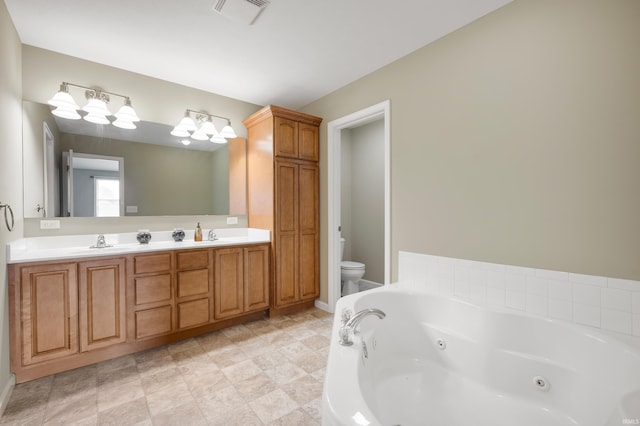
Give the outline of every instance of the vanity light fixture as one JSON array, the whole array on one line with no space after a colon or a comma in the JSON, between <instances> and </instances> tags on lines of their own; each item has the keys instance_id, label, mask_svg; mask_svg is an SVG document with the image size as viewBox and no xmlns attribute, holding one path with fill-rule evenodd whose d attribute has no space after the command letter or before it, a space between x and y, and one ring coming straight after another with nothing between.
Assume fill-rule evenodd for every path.
<instances>
[{"instance_id":1,"label":"vanity light fixture","mask_svg":"<svg viewBox=\"0 0 640 426\"><path fill-rule=\"evenodd\" d=\"M130 97L96 88L92 88L67 82L62 82L60 89L48 102L52 106L56 107L51 113L57 116L68 119L78 119L82 118L87 121L98 124L112 124L117 127L125 129L136 129L134 122L141 121L132 107ZM85 89L85 96L89 102L81 109L69 93L69 86ZM113 115L106 105L110 102L110 95L124 98L124 105ZM116 119L112 122L106 116L115 116ZM83 116L79 114L78 109L87 113Z\"/></svg>"},{"instance_id":2,"label":"vanity light fixture","mask_svg":"<svg viewBox=\"0 0 640 426\"><path fill-rule=\"evenodd\" d=\"M171 132L171 135L179 137L190 137L196 140L209 140L214 143L226 143L228 138L236 138L237 136L231 125L230 119L212 114L205 111L199 111L187 109L184 116ZM226 120L226 124L223 128L221 132L218 132L213 122L214 118Z\"/></svg>"}]
</instances>

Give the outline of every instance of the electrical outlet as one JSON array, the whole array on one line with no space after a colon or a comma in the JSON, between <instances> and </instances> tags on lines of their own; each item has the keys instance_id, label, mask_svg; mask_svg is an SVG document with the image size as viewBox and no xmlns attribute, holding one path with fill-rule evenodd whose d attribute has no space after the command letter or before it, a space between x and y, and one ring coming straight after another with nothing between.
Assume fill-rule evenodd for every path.
<instances>
[{"instance_id":1,"label":"electrical outlet","mask_svg":"<svg viewBox=\"0 0 640 426\"><path fill-rule=\"evenodd\" d=\"M40 223L40 229L60 229L60 221L58 220L41 220Z\"/></svg>"},{"instance_id":2,"label":"electrical outlet","mask_svg":"<svg viewBox=\"0 0 640 426\"><path fill-rule=\"evenodd\" d=\"M126 208L126 213L138 213L138 206L134 205L127 205Z\"/></svg>"},{"instance_id":3,"label":"electrical outlet","mask_svg":"<svg viewBox=\"0 0 640 426\"><path fill-rule=\"evenodd\" d=\"M233 225L238 224L238 218L236 217L227 217L227 225Z\"/></svg>"}]
</instances>

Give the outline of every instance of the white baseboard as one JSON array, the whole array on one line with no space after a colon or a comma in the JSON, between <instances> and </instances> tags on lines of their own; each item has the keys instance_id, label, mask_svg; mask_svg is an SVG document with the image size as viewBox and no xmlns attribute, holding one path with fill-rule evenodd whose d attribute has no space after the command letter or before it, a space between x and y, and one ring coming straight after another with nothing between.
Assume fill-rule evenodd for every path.
<instances>
[{"instance_id":1,"label":"white baseboard","mask_svg":"<svg viewBox=\"0 0 640 426\"><path fill-rule=\"evenodd\" d=\"M331 313L333 313L328 304L319 300L320 299L316 299L315 302L315 307L324 311Z\"/></svg>"},{"instance_id":2,"label":"white baseboard","mask_svg":"<svg viewBox=\"0 0 640 426\"><path fill-rule=\"evenodd\" d=\"M11 396L13 390L15 386L15 375L11 374L9 379L6 383L0 394L0 417L2 416Z\"/></svg>"}]
</instances>

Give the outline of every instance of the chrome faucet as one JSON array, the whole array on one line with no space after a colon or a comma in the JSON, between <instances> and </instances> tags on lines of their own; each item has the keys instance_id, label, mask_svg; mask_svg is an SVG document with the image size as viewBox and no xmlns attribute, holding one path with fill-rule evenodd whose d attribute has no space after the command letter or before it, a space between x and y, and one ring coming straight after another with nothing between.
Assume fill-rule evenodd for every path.
<instances>
[{"instance_id":1,"label":"chrome faucet","mask_svg":"<svg viewBox=\"0 0 640 426\"><path fill-rule=\"evenodd\" d=\"M373 308L368 308L360 311L351 317L349 312L343 312L343 324L339 331L339 343L344 346L351 346L353 343L351 336L357 334L357 327L362 320L367 316L374 315L381 319L385 318L386 314L381 310Z\"/></svg>"},{"instance_id":2,"label":"chrome faucet","mask_svg":"<svg viewBox=\"0 0 640 426\"><path fill-rule=\"evenodd\" d=\"M217 236L213 228L208 231L208 241L213 241L217 240Z\"/></svg>"},{"instance_id":3,"label":"chrome faucet","mask_svg":"<svg viewBox=\"0 0 640 426\"><path fill-rule=\"evenodd\" d=\"M107 244L105 238L103 234L99 234L97 238L97 241L95 245L90 247L91 248L101 248L112 247L111 245Z\"/></svg>"}]
</instances>

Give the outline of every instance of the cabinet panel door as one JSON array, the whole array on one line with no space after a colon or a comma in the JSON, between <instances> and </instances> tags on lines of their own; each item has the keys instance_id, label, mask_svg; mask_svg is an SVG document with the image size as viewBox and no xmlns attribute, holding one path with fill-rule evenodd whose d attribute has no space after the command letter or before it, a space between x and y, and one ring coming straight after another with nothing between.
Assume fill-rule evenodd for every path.
<instances>
[{"instance_id":1,"label":"cabinet panel door","mask_svg":"<svg viewBox=\"0 0 640 426\"><path fill-rule=\"evenodd\" d=\"M214 315L215 319L219 319L241 314L244 306L243 291L243 275L244 271L243 264L243 249L239 248L217 249L214 255L214 268L215 272L214 285L215 289L214 296Z\"/></svg>"},{"instance_id":2,"label":"cabinet panel door","mask_svg":"<svg viewBox=\"0 0 640 426\"><path fill-rule=\"evenodd\" d=\"M172 331L172 307L169 305L135 312L135 331L137 339L159 335L166 334Z\"/></svg>"},{"instance_id":3,"label":"cabinet panel door","mask_svg":"<svg viewBox=\"0 0 640 426\"><path fill-rule=\"evenodd\" d=\"M296 234L286 234L284 235L277 235L275 247L276 252L275 261L276 265L275 284L275 304L279 306L295 302L298 300L299 295L297 279L298 269L298 263L297 259L298 251L298 238Z\"/></svg>"},{"instance_id":4,"label":"cabinet panel door","mask_svg":"<svg viewBox=\"0 0 640 426\"><path fill-rule=\"evenodd\" d=\"M199 270L182 271L177 273L178 289L178 297L181 298L209 292L209 269L197 269Z\"/></svg>"},{"instance_id":5,"label":"cabinet panel door","mask_svg":"<svg viewBox=\"0 0 640 426\"><path fill-rule=\"evenodd\" d=\"M275 117L274 122L274 135L275 155L278 156L293 158L298 158L298 123L295 121L279 117Z\"/></svg>"},{"instance_id":6,"label":"cabinet panel door","mask_svg":"<svg viewBox=\"0 0 640 426\"><path fill-rule=\"evenodd\" d=\"M205 298L181 303L178 304L178 327L182 329L189 327L206 324L210 319L210 311L209 298Z\"/></svg>"},{"instance_id":7,"label":"cabinet panel door","mask_svg":"<svg viewBox=\"0 0 640 426\"><path fill-rule=\"evenodd\" d=\"M23 358L21 362L25 365L71 355L79 352L78 337L78 317L77 268L75 263L68 264L40 265L21 268L21 291L22 303L21 310Z\"/></svg>"},{"instance_id":8,"label":"cabinet panel door","mask_svg":"<svg viewBox=\"0 0 640 426\"><path fill-rule=\"evenodd\" d=\"M300 225L299 254L299 282L301 299L312 299L319 296L319 178L318 165L299 165L299 221Z\"/></svg>"},{"instance_id":9,"label":"cabinet panel door","mask_svg":"<svg viewBox=\"0 0 640 426\"><path fill-rule=\"evenodd\" d=\"M245 271L244 276L245 280L244 295L244 311L246 312L263 309L269 306L269 246L258 246L244 249Z\"/></svg>"},{"instance_id":10,"label":"cabinet panel door","mask_svg":"<svg viewBox=\"0 0 640 426\"><path fill-rule=\"evenodd\" d=\"M119 258L106 260L83 262L79 263L79 297L80 315L79 319L80 331L80 348L82 352L126 341L125 259Z\"/></svg>"},{"instance_id":11,"label":"cabinet panel door","mask_svg":"<svg viewBox=\"0 0 640 426\"><path fill-rule=\"evenodd\" d=\"M276 174L275 197L276 203L275 207L276 221L276 233L289 232L297 232L298 226L297 204L298 202L298 165L294 163L283 161L276 161Z\"/></svg>"},{"instance_id":12,"label":"cabinet panel door","mask_svg":"<svg viewBox=\"0 0 640 426\"><path fill-rule=\"evenodd\" d=\"M190 269L207 268L209 265L209 254L208 250L200 250L196 251L176 252L176 259L177 269L180 270Z\"/></svg>"},{"instance_id":13,"label":"cabinet panel door","mask_svg":"<svg viewBox=\"0 0 640 426\"><path fill-rule=\"evenodd\" d=\"M171 300L172 295L171 280L171 274L165 274L153 275L134 278L135 294L135 305L143 305L149 303L163 302Z\"/></svg>"},{"instance_id":14,"label":"cabinet panel door","mask_svg":"<svg viewBox=\"0 0 640 426\"><path fill-rule=\"evenodd\" d=\"M160 272L167 272L171 270L171 252L164 253L149 255L143 255L135 256L134 261L134 274L142 274Z\"/></svg>"},{"instance_id":15,"label":"cabinet panel door","mask_svg":"<svg viewBox=\"0 0 640 426\"><path fill-rule=\"evenodd\" d=\"M315 161L316 163L319 159L319 146L318 127L304 123L299 123L299 158L303 160Z\"/></svg>"}]
</instances>

